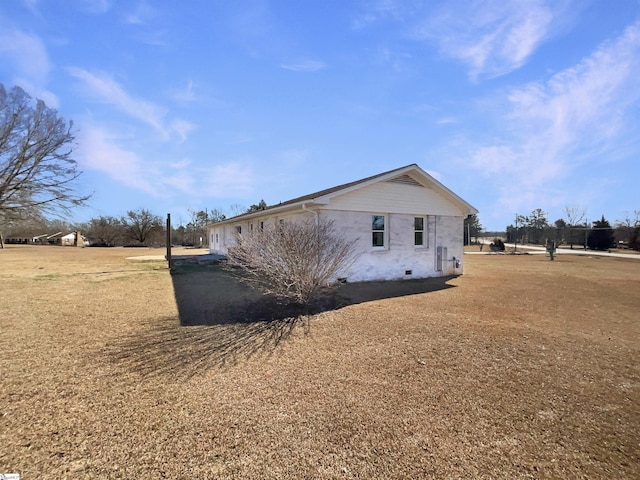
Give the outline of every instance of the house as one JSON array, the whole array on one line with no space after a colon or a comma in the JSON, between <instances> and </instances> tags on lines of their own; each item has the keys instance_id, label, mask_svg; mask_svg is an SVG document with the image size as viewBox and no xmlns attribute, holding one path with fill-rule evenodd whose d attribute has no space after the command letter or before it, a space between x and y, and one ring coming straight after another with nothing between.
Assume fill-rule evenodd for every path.
<instances>
[{"instance_id":1,"label":"house","mask_svg":"<svg viewBox=\"0 0 640 480\"><path fill-rule=\"evenodd\" d=\"M88 246L89 243L86 237L85 237L79 232L73 232L61 237L60 241L62 246L74 246L81 247Z\"/></svg>"},{"instance_id":2,"label":"house","mask_svg":"<svg viewBox=\"0 0 640 480\"><path fill-rule=\"evenodd\" d=\"M210 253L224 255L235 243L237 234L249 234L252 230L280 222L311 218L332 220L339 231L350 239L358 239L356 243L358 258L346 275L348 282L457 275L463 274L463 221L470 214L479 213L476 209L428 174L415 163L353 182L331 188L208 225Z\"/></svg>"}]
</instances>

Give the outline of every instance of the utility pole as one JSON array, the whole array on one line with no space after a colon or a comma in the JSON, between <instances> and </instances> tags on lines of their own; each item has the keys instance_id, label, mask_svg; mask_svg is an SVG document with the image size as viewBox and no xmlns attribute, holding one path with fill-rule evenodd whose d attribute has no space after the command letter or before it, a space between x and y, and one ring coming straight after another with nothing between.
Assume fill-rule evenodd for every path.
<instances>
[{"instance_id":1,"label":"utility pole","mask_svg":"<svg viewBox=\"0 0 640 480\"><path fill-rule=\"evenodd\" d=\"M514 242L514 253L518 252L517 251L517 238L518 226L517 228L518 222L518 215L516 212L515 219L515 223Z\"/></svg>"},{"instance_id":2,"label":"utility pole","mask_svg":"<svg viewBox=\"0 0 640 480\"><path fill-rule=\"evenodd\" d=\"M168 263L168 268L170 269L172 268L171 235L171 216L168 212L166 222L166 259Z\"/></svg>"}]
</instances>

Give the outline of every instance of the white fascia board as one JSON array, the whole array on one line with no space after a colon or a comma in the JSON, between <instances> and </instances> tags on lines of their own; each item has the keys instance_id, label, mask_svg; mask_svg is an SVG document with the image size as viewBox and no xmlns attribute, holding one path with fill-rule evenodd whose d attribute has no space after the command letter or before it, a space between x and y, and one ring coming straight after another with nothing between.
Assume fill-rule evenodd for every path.
<instances>
[{"instance_id":1,"label":"white fascia board","mask_svg":"<svg viewBox=\"0 0 640 480\"><path fill-rule=\"evenodd\" d=\"M265 210L261 210L232 217L219 222L212 223L207 225L207 228L217 226L234 224L261 217L271 216L275 214L301 209L303 204L307 205L307 207L314 205L321 205L329 203L321 200L314 199L310 199L305 201L301 201L294 204L270 207Z\"/></svg>"}]
</instances>

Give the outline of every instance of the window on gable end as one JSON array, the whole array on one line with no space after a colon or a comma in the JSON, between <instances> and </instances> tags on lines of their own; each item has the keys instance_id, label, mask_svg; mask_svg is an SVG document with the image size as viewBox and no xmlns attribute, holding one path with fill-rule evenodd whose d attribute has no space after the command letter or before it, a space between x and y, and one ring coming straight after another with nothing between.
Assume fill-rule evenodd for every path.
<instances>
[{"instance_id":1,"label":"window on gable end","mask_svg":"<svg viewBox=\"0 0 640 480\"><path fill-rule=\"evenodd\" d=\"M421 247L425 246L425 221L424 217L414 217L414 246Z\"/></svg>"},{"instance_id":2,"label":"window on gable end","mask_svg":"<svg viewBox=\"0 0 640 480\"><path fill-rule=\"evenodd\" d=\"M372 215L372 248L385 248L385 215Z\"/></svg>"}]
</instances>

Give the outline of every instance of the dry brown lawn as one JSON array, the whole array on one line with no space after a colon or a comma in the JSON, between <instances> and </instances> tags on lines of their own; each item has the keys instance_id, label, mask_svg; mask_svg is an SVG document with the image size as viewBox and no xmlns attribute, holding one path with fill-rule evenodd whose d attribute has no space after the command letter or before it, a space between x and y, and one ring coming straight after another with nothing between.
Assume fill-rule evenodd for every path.
<instances>
[{"instance_id":1,"label":"dry brown lawn","mask_svg":"<svg viewBox=\"0 0 640 480\"><path fill-rule=\"evenodd\" d=\"M446 280L347 286L341 293L344 306L301 321L283 320L260 309L252 292L237 287L230 296L232 281L215 267L186 266L171 276L162 262L132 262L124 257L149 253L130 249L87 249L10 246L0 252L0 473L19 472L22 479L103 478L307 478L311 479L474 478L640 478L640 261L561 255L553 263L543 256L465 256L465 276Z\"/></svg>"}]
</instances>

